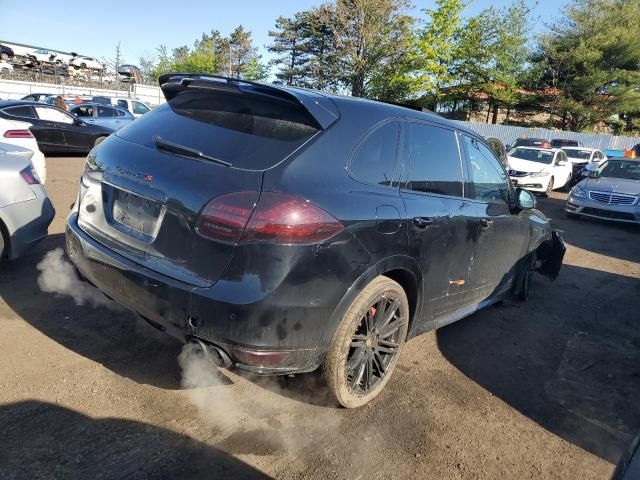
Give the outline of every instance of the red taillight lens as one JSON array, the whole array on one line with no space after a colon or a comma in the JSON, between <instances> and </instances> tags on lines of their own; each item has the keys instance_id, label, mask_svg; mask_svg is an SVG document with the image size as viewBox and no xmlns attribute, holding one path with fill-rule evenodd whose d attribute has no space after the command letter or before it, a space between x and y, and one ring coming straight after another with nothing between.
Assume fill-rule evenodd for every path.
<instances>
[{"instance_id":1,"label":"red taillight lens","mask_svg":"<svg viewBox=\"0 0 640 480\"><path fill-rule=\"evenodd\" d=\"M5 131L4 135L4 138L25 139L29 139L34 138L31 132L30 131L26 129L21 129L23 130L9 130Z\"/></svg>"},{"instance_id":2,"label":"red taillight lens","mask_svg":"<svg viewBox=\"0 0 640 480\"><path fill-rule=\"evenodd\" d=\"M196 230L200 235L207 238L235 243L239 242L246 225L253 210L258 196L258 192L237 192L219 196L210 201L205 207L197 221Z\"/></svg>"},{"instance_id":3,"label":"red taillight lens","mask_svg":"<svg viewBox=\"0 0 640 480\"><path fill-rule=\"evenodd\" d=\"M21 176L28 185L32 185L40 183L36 173L35 172L32 167L27 167L19 172Z\"/></svg>"},{"instance_id":4,"label":"red taillight lens","mask_svg":"<svg viewBox=\"0 0 640 480\"><path fill-rule=\"evenodd\" d=\"M330 214L306 200L275 192L263 192L256 206L257 192L237 192L216 197L207 204L196 223L196 230L200 235L212 239L238 243L266 242L280 244L313 244L328 239L343 230L344 226Z\"/></svg>"},{"instance_id":5,"label":"red taillight lens","mask_svg":"<svg viewBox=\"0 0 640 480\"><path fill-rule=\"evenodd\" d=\"M232 347L231 350L236 359L242 364L263 367L274 367L280 365L288 356L290 352L276 351L253 351Z\"/></svg>"},{"instance_id":6,"label":"red taillight lens","mask_svg":"<svg viewBox=\"0 0 640 480\"><path fill-rule=\"evenodd\" d=\"M279 193L269 192L264 192L261 196L259 201L242 238L242 242L265 242L283 244L309 244L321 242L335 235L344 229L343 225L328 213L306 200Z\"/></svg>"}]
</instances>

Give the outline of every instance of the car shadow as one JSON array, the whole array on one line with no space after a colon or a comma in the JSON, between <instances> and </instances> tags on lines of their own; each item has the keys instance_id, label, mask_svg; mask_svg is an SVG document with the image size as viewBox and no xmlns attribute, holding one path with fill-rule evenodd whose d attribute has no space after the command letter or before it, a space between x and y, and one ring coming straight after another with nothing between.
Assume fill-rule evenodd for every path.
<instances>
[{"instance_id":1,"label":"car shadow","mask_svg":"<svg viewBox=\"0 0 640 480\"><path fill-rule=\"evenodd\" d=\"M636 241L640 231L640 225L618 223L604 220L592 219L585 217L575 218L568 218L564 210L566 203L567 194L554 192L550 198L537 198L538 208L544 212L546 216L550 218L553 228L559 230L566 243L592 252L627 261L640 262L640 242Z\"/></svg>"},{"instance_id":2,"label":"car shadow","mask_svg":"<svg viewBox=\"0 0 640 480\"><path fill-rule=\"evenodd\" d=\"M112 478L145 479L181 478L188 479L266 479L270 477L224 452L179 433L136 421L113 418L95 419L58 405L32 400L0 406L0 422L3 434L0 440L0 464L2 468L2 478L21 479L48 478L83 479L108 479Z\"/></svg>"},{"instance_id":3,"label":"car shadow","mask_svg":"<svg viewBox=\"0 0 640 480\"><path fill-rule=\"evenodd\" d=\"M507 302L469 317L437 331L438 346L444 356L466 376L551 432L580 447L611 462L615 463L640 427L640 334L634 312L640 311L640 279L565 264L558 280L552 284L536 276L531 297L527 303ZM550 295L549 289L562 291L563 295Z\"/></svg>"},{"instance_id":4,"label":"car shadow","mask_svg":"<svg viewBox=\"0 0 640 480\"><path fill-rule=\"evenodd\" d=\"M148 384L167 389L180 389L180 371L176 359L182 348L181 342L155 329L137 318L133 313L126 310L113 311L105 307L94 307L87 305L76 305L71 297L42 292L37 283L39 273L37 265L48 251L64 247L64 234L55 234L47 237L19 259L5 263L0 270L0 296L18 316L44 334L61 345L83 356L103 365L107 368L138 383Z\"/></svg>"}]
</instances>

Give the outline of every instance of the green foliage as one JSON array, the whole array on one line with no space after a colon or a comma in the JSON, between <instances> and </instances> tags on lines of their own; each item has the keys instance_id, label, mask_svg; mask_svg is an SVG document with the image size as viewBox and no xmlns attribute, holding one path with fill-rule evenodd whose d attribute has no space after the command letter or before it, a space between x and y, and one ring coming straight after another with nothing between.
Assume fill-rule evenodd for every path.
<instances>
[{"instance_id":1,"label":"green foliage","mask_svg":"<svg viewBox=\"0 0 640 480\"><path fill-rule=\"evenodd\" d=\"M632 119L640 113L640 43L638 39L640 12L640 0L575 0L566 7L564 19L554 25L540 40L539 46L534 58L543 70L541 85L559 89L554 105L562 120L562 128L583 130L599 122L609 122L612 115L627 114L626 129L636 128Z\"/></svg>"}]
</instances>

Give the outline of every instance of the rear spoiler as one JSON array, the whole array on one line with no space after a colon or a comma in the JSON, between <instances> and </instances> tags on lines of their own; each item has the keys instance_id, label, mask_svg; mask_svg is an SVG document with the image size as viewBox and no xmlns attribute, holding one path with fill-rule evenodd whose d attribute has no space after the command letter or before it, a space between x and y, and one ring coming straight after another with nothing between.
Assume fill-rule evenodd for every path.
<instances>
[{"instance_id":1,"label":"rear spoiler","mask_svg":"<svg viewBox=\"0 0 640 480\"><path fill-rule=\"evenodd\" d=\"M320 129L326 129L339 119L340 115L336 106L330 98L318 92L296 88L262 84L239 79L220 76L183 73L168 73L159 76L159 84L167 101L169 101L181 92L191 88L225 91L232 94L248 94L265 95L278 98L283 101L302 105L315 121Z\"/></svg>"}]
</instances>

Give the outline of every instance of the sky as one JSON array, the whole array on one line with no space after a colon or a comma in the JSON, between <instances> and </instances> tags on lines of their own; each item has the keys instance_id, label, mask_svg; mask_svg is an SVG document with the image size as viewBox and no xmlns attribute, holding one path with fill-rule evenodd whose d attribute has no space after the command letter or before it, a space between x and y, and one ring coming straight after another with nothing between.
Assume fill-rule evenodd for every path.
<instances>
[{"instance_id":1,"label":"sky","mask_svg":"<svg viewBox=\"0 0 640 480\"><path fill-rule=\"evenodd\" d=\"M124 0L119 2L112 0L0 0L0 40L21 43L100 58L113 58L116 44L120 41L125 63L137 64L140 56L154 54L157 46L164 44L170 49L183 45L193 46L193 41L203 33L218 29L223 35L228 35L237 25L242 24L251 32L254 42L265 59L270 58L265 46L270 43L269 30L274 28L275 19L279 16L291 16L296 12L321 4L323 0L242 0L234 2L215 0L189 0L182 2L171 2L172 7L164 6L167 0ZM559 15L561 6L566 0L525 0L533 9L533 32L541 31L544 23ZM472 15L489 6L501 7L510 4L511 0L471 0L464 14ZM411 13L418 16L421 9L434 7L434 0L413 0L414 7Z\"/></svg>"}]
</instances>

